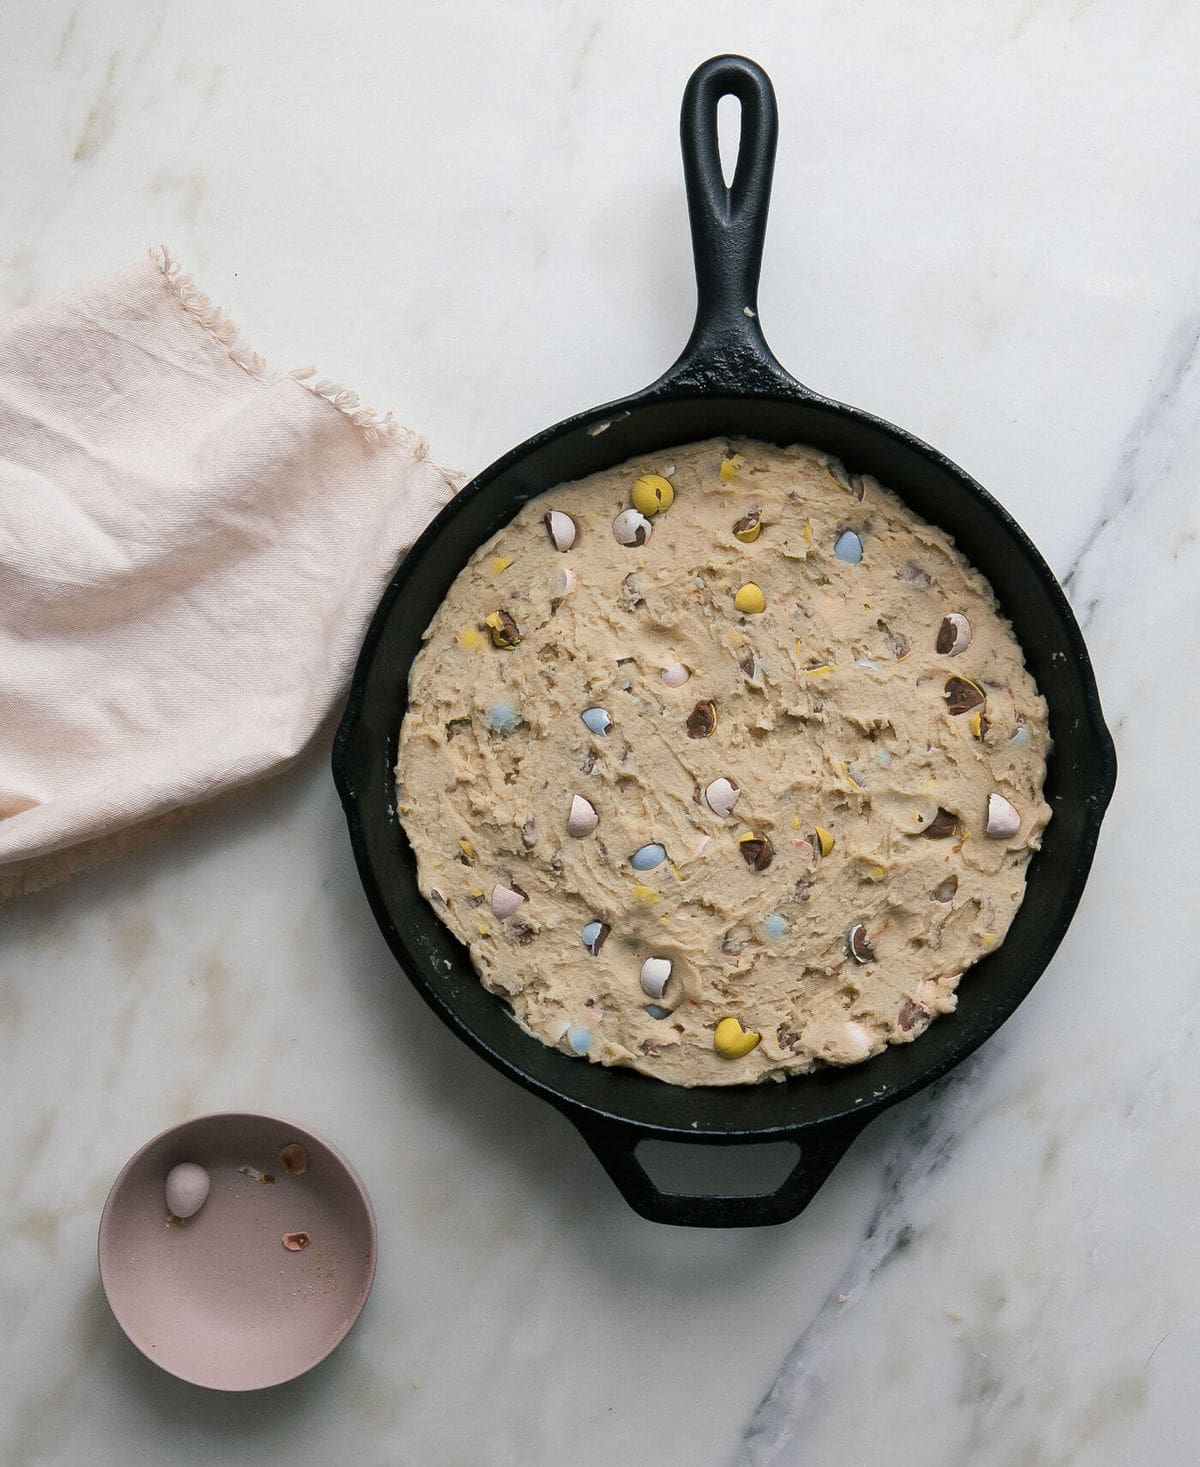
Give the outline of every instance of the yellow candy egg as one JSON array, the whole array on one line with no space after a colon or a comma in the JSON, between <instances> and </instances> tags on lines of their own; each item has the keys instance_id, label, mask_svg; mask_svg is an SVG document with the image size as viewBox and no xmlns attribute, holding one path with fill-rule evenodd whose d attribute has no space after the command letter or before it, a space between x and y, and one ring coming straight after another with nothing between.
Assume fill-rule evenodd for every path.
<instances>
[{"instance_id":1,"label":"yellow candy egg","mask_svg":"<svg viewBox=\"0 0 1200 1467\"><path fill-rule=\"evenodd\" d=\"M643 515L651 517L670 508L674 501L675 496L673 487L667 479L659 475L644 475L635 482L631 495L632 505Z\"/></svg>"},{"instance_id":2,"label":"yellow candy egg","mask_svg":"<svg viewBox=\"0 0 1200 1467\"><path fill-rule=\"evenodd\" d=\"M738 1059L750 1053L761 1041L761 1034L751 1030L744 1030L739 1020L735 1017L729 1016L719 1021L714 1034L714 1048L718 1054L727 1059Z\"/></svg>"},{"instance_id":3,"label":"yellow candy egg","mask_svg":"<svg viewBox=\"0 0 1200 1467\"><path fill-rule=\"evenodd\" d=\"M817 840L821 857L827 857L835 847L835 840L831 832L827 828L816 826L814 832Z\"/></svg>"},{"instance_id":4,"label":"yellow candy egg","mask_svg":"<svg viewBox=\"0 0 1200 1467\"><path fill-rule=\"evenodd\" d=\"M765 610L765 597L763 591L756 583L750 582L741 586L735 595L735 606L739 612L746 614L758 614Z\"/></svg>"}]
</instances>

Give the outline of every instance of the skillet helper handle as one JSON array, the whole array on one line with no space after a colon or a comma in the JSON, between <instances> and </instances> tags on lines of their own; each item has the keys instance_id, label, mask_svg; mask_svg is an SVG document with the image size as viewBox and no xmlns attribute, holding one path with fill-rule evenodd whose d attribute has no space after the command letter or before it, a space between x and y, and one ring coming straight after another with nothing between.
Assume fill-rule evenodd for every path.
<instances>
[{"instance_id":1,"label":"skillet helper handle","mask_svg":"<svg viewBox=\"0 0 1200 1467\"><path fill-rule=\"evenodd\" d=\"M637 1143L647 1135L638 1128L614 1121L571 1119L632 1210L650 1221L680 1226L722 1228L754 1227L789 1222L806 1208L861 1131L861 1125L853 1123L822 1129L811 1137L796 1141L800 1154L793 1169L775 1191L752 1195L697 1195L660 1190L636 1156Z\"/></svg>"},{"instance_id":2,"label":"skillet helper handle","mask_svg":"<svg viewBox=\"0 0 1200 1467\"><path fill-rule=\"evenodd\" d=\"M811 395L778 362L765 341L758 318L757 296L778 132L777 102L769 77L753 60L728 54L702 63L687 83L681 109L681 143L698 294L697 312L692 334L680 358L656 384L676 391L691 386L710 392L722 389L793 397ZM717 105L724 96L735 96L741 104L741 125L737 161L731 185L725 185L718 147Z\"/></svg>"}]
</instances>

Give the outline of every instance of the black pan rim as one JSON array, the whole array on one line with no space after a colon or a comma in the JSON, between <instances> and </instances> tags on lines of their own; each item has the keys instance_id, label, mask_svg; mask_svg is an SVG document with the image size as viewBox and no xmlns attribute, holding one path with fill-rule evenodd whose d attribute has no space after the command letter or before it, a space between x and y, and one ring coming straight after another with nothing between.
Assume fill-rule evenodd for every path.
<instances>
[{"instance_id":1,"label":"black pan rim","mask_svg":"<svg viewBox=\"0 0 1200 1467\"><path fill-rule=\"evenodd\" d=\"M492 482L541 447L576 432L591 430L639 410L666 402L711 401L715 395L701 390L663 391L657 383L635 394L574 415L524 441L480 472L449 501L421 535L387 587L365 636L333 750L333 775L346 816L358 870L373 913L396 959L419 993L450 1029L499 1071L564 1112L585 1120L636 1127L647 1138L689 1142L727 1143L796 1139L828 1126L858 1126L937 1081L970 1056L1010 1018L1045 971L1067 932L1090 872L1101 823L1116 783L1116 753L1101 710L1098 688L1084 640L1064 591L1029 536L999 501L952 460L911 433L871 413L811 393L816 405L887 434L952 475L964 490L980 499L1018 544L1060 612L1082 676L1087 707L1104 765L1103 781L1090 803L1072 884L1063 892L1058 919L1029 963L1029 976L987 1031L969 1038L909 1081L820 1118L765 1127L666 1126L594 1106L534 1076L481 1040L424 974L422 962L390 917L376 871L367 853L357 793L351 773L351 746L377 644L421 554ZM732 401L767 401L794 407L796 399L789 395L754 392L721 395ZM776 1084L803 1085L812 1075L796 1075ZM758 1088L718 1087L734 1095Z\"/></svg>"}]
</instances>

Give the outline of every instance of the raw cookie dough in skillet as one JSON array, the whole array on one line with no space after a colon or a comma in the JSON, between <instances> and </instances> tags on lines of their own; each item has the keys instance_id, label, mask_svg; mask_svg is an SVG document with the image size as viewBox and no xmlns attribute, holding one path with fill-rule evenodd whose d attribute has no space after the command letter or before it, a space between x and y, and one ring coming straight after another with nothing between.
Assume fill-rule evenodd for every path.
<instances>
[{"instance_id":1,"label":"raw cookie dough in skillet","mask_svg":"<svg viewBox=\"0 0 1200 1467\"><path fill-rule=\"evenodd\" d=\"M743 1083L857 1061L920 1035L937 1014L952 1011L963 970L1002 942L1024 892L1025 866L1051 813L1041 797L1049 742L1045 706L985 579L968 565L945 533L917 518L891 493L812 448L716 439L630 462L539 496L473 555L438 610L412 669L397 770L398 811L417 858L420 889L524 1028L550 1046L686 1086Z\"/></svg>"}]
</instances>

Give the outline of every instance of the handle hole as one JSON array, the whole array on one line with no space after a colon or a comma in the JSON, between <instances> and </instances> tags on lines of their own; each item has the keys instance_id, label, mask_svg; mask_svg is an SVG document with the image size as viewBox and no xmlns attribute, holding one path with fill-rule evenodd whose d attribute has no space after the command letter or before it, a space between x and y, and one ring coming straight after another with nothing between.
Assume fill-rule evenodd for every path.
<instances>
[{"instance_id":1,"label":"handle hole","mask_svg":"<svg viewBox=\"0 0 1200 1467\"><path fill-rule=\"evenodd\" d=\"M638 1143L635 1156L656 1186L664 1193L687 1196L760 1196L775 1193L795 1167L799 1148L795 1143L784 1142L707 1146L648 1139Z\"/></svg>"},{"instance_id":2,"label":"handle hole","mask_svg":"<svg viewBox=\"0 0 1200 1467\"><path fill-rule=\"evenodd\" d=\"M726 94L719 99L717 106L717 131L719 156L723 180L727 189L731 188L739 157L742 125L742 105L739 98L731 94Z\"/></svg>"}]
</instances>

